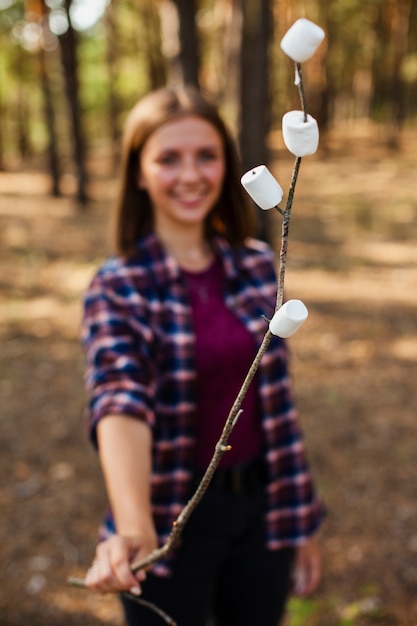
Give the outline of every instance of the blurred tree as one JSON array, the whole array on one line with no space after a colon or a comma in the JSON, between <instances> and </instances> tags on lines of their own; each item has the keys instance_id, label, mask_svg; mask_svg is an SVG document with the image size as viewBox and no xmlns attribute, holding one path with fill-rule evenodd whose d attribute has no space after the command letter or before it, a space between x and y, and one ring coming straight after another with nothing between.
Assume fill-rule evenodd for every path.
<instances>
[{"instance_id":1,"label":"blurred tree","mask_svg":"<svg viewBox=\"0 0 417 626\"><path fill-rule=\"evenodd\" d=\"M44 47L40 46L38 55L40 72L41 85L44 102L44 113L48 138L48 152L49 170L52 182L51 189L53 196L58 197L61 195L60 186L60 170L59 161L58 142L57 138L55 116L52 93L47 68L47 60ZM46 22L44 22L44 28L48 28Z\"/></svg>"},{"instance_id":2,"label":"blurred tree","mask_svg":"<svg viewBox=\"0 0 417 626\"><path fill-rule=\"evenodd\" d=\"M77 196L83 203L86 199L86 141L97 137L117 145L123 116L141 94L167 82L190 83L201 86L216 97L226 117L238 135L245 169L269 160L267 138L270 130L280 127L282 112L298 105L297 93L293 88L293 65L280 49L278 40L273 42L274 27L281 37L297 18L306 17L322 25L327 35L325 43L308 63L305 74L308 110L318 119L321 131L342 119L371 118L383 125L393 146L404 121L411 120L417 115L417 0L240 0L123 0L108 2L105 16L87 0L0 0L0 111L0 160L7 164L9 157L47 148L52 176L57 179L58 154L71 144L77 179ZM59 71L50 49L39 50L39 40L48 36L48 23L32 16L34 5L48 7L49 25L60 42L62 67ZM89 27L72 18L81 6L94 16ZM68 113L63 115L65 98L68 102ZM67 118L71 121L72 132L69 138ZM45 120L39 115L42 101Z\"/></svg>"},{"instance_id":3,"label":"blurred tree","mask_svg":"<svg viewBox=\"0 0 417 626\"><path fill-rule=\"evenodd\" d=\"M160 0L159 5L161 28L162 51L167 61L167 81L179 84L192 84L199 88L199 66L200 60L196 21L196 0Z\"/></svg>"},{"instance_id":4,"label":"blurred tree","mask_svg":"<svg viewBox=\"0 0 417 626\"><path fill-rule=\"evenodd\" d=\"M305 74L305 81L308 88L308 96L306 104L309 112L317 119L321 133L325 133L329 126L334 108L335 91L335 87L332 74L329 70L328 62L329 50L335 38L335 30L331 7L331 0L318 0L315 14L308 17L318 24L324 29L326 36L325 40L320 46L313 58L309 61L308 70Z\"/></svg>"},{"instance_id":5,"label":"blurred tree","mask_svg":"<svg viewBox=\"0 0 417 626\"><path fill-rule=\"evenodd\" d=\"M7 98L5 92L6 81L3 78L3 69L0 65L0 172L6 169L5 161L6 147L6 114Z\"/></svg>"},{"instance_id":6,"label":"blurred tree","mask_svg":"<svg viewBox=\"0 0 417 626\"><path fill-rule=\"evenodd\" d=\"M270 100L269 95L270 79L269 48L272 36L272 17L270 0L240 0L242 13L242 32L240 52L240 121L239 136L242 160L243 166L245 170L260 163L268 161L269 155L265 139L270 127Z\"/></svg>"},{"instance_id":7,"label":"blurred tree","mask_svg":"<svg viewBox=\"0 0 417 626\"><path fill-rule=\"evenodd\" d=\"M241 0L221 0L221 11L224 21L223 25L219 64L218 74L220 82L219 94L224 108L232 126L237 129L239 125L239 117L241 70L240 58L242 39L242 24L243 18Z\"/></svg>"},{"instance_id":8,"label":"blurred tree","mask_svg":"<svg viewBox=\"0 0 417 626\"><path fill-rule=\"evenodd\" d=\"M48 14L48 8L43 0L26 0L25 5L25 16L28 23L31 23L39 28L39 39L37 47L37 53L39 68L40 84L43 97L43 106L45 125L47 137L47 149L49 169L51 180L51 189L52 195L56 197L60 196L60 186L59 155L53 99L48 69L46 48L48 47L48 42L55 38L49 29Z\"/></svg>"},{"instance_id":9,"label":"blurred tree","mask_svg":"<svg viewBox=\"0 0 417 626\"><path fill-rule=\"evenodd\" d=\"M68 28L59 37L62 64L64 73L65 90L70 116L72 129L73 155L74 166L76 170L77 188L76 196L78 201L82 206L88 202L87 185L86 150L84 132L83 134L80 100L80 94L78 72L77 47L77 35L71 23L70 11L72 0L65 0L64 3L68 24Z\"/></svg>"},{"instance_id":10,"label":"blurred tree","mask_svg":"<svg viewBox=\"0 0 417 626\"><path fill-rule=\"evenodd\" d=\"M5 147L4 136L4 98L2 92L2 82L0 79L0 172L5 169L4 158Z\"/></svg>"},{"instance_id":11,"label":"blurred tree","mask_svg":"<svg viewBox=\"0 0 417 626\"><path fill-rule=\"evenodd\" d=\"M255 166L268 163L270 158L267 142L271 119L270 84L270 62L269 55L273 29L272 0L239 0L242 13L242 31L240 51L240 109L239 140L243 170L245 171ZM258 236L269 241L268 212L257 211L258 222Z\"/></svg>"},{"instance_id":12,"label":"blurred tree","mask_svg":"<svg viewBox=\"0 0 417 626\"><path fill-rule=\"evenodd\" d=\"M104 19L104 23L106 35L106 56L107 70L109 79L108 84L108 120L112 145L112 152L114 159L114 165L117 162L119 153L119 138L120 132L119 121L122 105L116 88L118 76L118 62L120 58L119 36L116 13L117 11L115 3L109 3L106 9Z\"/></svg>"},{"instance_id":13,"label":"blurred tree","mask_svg":"<svg viewBox=\"0 0 417 626\"><path fill-rule=\"evenodd\" d=\"M13 66L16 74L19 78L15 95L15 103L14 103L16 119L16 142L21 162L31 155L32 151L29 127L30 111L30 101L27 96L27 89L29 82L30 71L28 67L27 56L21 47L17 47Z\"/></svg>"},{"instance_id":14,"label":"blurred tree","mask_svg":"<svg viewBox=\"0 0 417 626\"><path fill-rule=\"evenodd\" d=\"M139 0L139 8L142 21L144 25L145 43L145 49L150 87L151 89L155 89L164 85L167 78L165 60L162 53L161 28L160 16L154 1L152 0Z\"/></svg>"},{"instance_id":15,"label":"blurred tree","mask_svg":"<svg viewBox=\"0 0 417 626\"><path fill-rule=\"evenodd\" d=\"M181 79L184 84L191 84L199 87L199 68L200 62L198 37L196 23L196 0L173 0L177 10L179 18L179 38L180 42L179 51L179 62L181 70Z\"/></svg>"},{"instance_id":16,"label":"blurred tree","mask_svg":"<svg viewBox=\"0 0 417 626\"><path fill-rule=\"evenodd\" d=\"M409 35L409 29L412 0L403 0L399 2L392 1L388 3L388 22L390 26L390 45L388 49L388 65L390 69L390 74L388 92L389 112L388 135L388 145L395 150L399 147L398 139L400 130L406 116L405 87L405 83L401 69L404 63L405 57L408 51Z\"/></svg>"},{"instance_id":17,"label":"blurred tree","mask_svg":"<svg viewBox=\"0 0 417 626\"><path fill-rule=\"evenodd\" d=\"M18 122L16 118L16 100L20 82L19 68L22 68L22 61L18 61L22 53L17 43L23 29L17 26L22 24L24 13L23 1L16 2L0 11L0 36L1 40L0 51L0 168L5 168L8 155L19 151L14 131Z\"/></svg>"}]
</instances>

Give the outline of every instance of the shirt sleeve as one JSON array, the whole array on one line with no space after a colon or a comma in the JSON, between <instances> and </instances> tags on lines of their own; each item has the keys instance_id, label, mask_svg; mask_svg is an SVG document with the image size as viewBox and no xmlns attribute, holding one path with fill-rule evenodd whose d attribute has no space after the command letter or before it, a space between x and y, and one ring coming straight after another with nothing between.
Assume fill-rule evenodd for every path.
<instances>
[{"instance_id":1,"label":"shirt sleeve","mask_svg":"<svg viewBox=\"0 0 417 626\"><path fill-rule=\"evenodd\" d=\"M144 420L152 426L154 419L153 405L154 397L154 378L151 365L152 361L151 356L152 334L146 322L146 306L144 300L133 286L125 279L99 272L93 280L85 295L82 325L82 340L84 345L86 358L85 375L85 384L89 399L86 415L88 431L93 444L97 446L96 429L97 424L104 415L125 414Z\"/></svg>"}]
</instances>

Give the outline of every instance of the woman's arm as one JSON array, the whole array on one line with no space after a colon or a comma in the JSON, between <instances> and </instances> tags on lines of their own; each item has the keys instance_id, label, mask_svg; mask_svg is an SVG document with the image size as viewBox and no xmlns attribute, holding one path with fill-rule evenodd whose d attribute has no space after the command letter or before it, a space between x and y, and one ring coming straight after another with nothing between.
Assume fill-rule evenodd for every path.
<instances>
[{"instance_id":1,"label":"woman's arm","mask_svg":"<svg viewBox=\"0 0 417 626\"><path fill-rule=\"evenodd\" d=\"M152 437L150 428L144 421L125 415L108 415L100 420L97 426L97 433L100 460L118 534L98 545L94 562L87 575L86 580L87 587L101 591L114 591L129 589L140 594L140 582L144 576L143 572L133 575L130 570L130 563L144 557L157 547L157 538L152 517L150 497L151 453Z\"/></svg>"}]
</instances>

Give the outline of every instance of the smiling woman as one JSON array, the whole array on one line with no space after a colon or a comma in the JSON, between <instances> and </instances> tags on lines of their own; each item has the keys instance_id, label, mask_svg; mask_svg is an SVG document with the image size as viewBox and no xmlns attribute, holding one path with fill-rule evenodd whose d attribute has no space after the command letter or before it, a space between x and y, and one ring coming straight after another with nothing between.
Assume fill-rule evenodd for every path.
<instances>
[{"instance_id":1,"label":"smiling woman","mask_svg":"<svg viewBox=\"0 0 417 626\"><path fill-rule=\"evenodd\" d=\"M189 237L190 229L200 229L221 194L225 170L224 150L222 138L215 128L207 121L194 116L187 116L181 119L165 123L151 135L142 150L138 175L138 186L147 192L152 199L154 225L161 239L167 247L176 257L187 258L186 265L187 269L199 271L204 268L213 258L204 245L202 251L207 253L199 259L199 250L184 246L184 236Z\"/></svg>"},{"instance_id":2,"label":"smiling woman","mask_svg":"<svg viewBox=\"0 0 417 626\"><path fill-rule=\"evenodd\" d=\"M240 170L235 143L216 110L197 90L166 88L147 95L134 108L127 119L123 141L120 191L115 213L115 239L117 255L107 260L98 271L86 293L83 332L87 359L86 380L90 399L88 412L91 441L97 446L111 506L103 524L101 540L84 584L99 592L124 591L139 594L171 615L182 626L204 626L214 613L219 625L236 626L278 626L290 588L293 563L297 562L295 588L302 595L314 590L319 578L319 560L313 537L322 519L322 509L315 493L294 408L284 340L277 337L271 342L242 406L238 427L201 502L185 527L179 547L147 572L133 566L166 542L175 521L198 484L222 432L224 420L261 345L265 330L264 314L271 315L275 307L276 281L274 256L266 244L251 238L252 212L240 182ZM159 619L142 606L122 596L128 625L157 626Z\"/></svg>"}]
</instances>

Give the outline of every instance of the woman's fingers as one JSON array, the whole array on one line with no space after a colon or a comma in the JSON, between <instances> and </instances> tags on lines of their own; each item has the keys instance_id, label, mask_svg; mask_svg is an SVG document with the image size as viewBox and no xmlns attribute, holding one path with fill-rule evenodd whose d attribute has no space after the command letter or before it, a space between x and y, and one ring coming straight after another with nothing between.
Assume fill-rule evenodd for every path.
<instances>
[{"instance_id":1,"label":"woman's fingers","mask_svg":"<svg viewBox=\"0 0 417 626\"><path fill-rule=\"evenodd\" d=\"M117 542L114 546L111 556L110 563L116 578L122 589L130 590L134 594L139 595L141 592L140 583L144 578L144 572L139 572L137 576L133 574L130 568L131 563L132 549L121 542ZM133 553L138 552L135 549Z\"/></svg>"},{"instance_id":2,"label":"woman's fingers","mask_svg":"<svg viewBox=\"0 0 417 626\"><path fill-rule=\"evenodd\" d=\"M294 579L293 590L296 595L302 597L311 594L317 587L320 581L321 573L321 560L320 551L315 541L313 539L297 549L297 553L294 574Z\"/></svg>"},{"instance_id":3,"label":"woman's fingers","mask_svg":"<svg viewBox=\"0 0 417 626\"><path fill-rule=\"evenodd\" d=\"M141 589L140 584L146 576L145 572L132 573L130 567L131 557L140 551L140 539L135 539L125 538L115 535L97 546L96 555L92 565L88 571L85 580L86 586L91 589L104 593L128 590L137 595L141 594Z\"/></svg>"}]
</instances>

